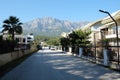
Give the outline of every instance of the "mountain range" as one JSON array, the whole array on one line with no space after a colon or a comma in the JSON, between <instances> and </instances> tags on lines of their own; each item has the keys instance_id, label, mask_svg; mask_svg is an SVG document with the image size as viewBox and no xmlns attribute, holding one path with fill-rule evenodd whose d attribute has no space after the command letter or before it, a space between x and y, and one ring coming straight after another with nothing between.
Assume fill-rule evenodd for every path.
<instances>
[{"instance_id":1,"label":"mountain range","mask_svg":"<svg viewBox=\"0 0 120 80\"><path fill-rule=\"evenodd\" d=\"M23 30L24 34L31 33L35 34L33 35L48 36L58 36L63 32L69 32L73 30L81 27L82 26L86 25L88 22L89 21L74 22L66 20L61 20L54 18L50 17L46 17L44 18L38 18L31 21L27 22L23 24Z\"/></svg>"}]
</instances>

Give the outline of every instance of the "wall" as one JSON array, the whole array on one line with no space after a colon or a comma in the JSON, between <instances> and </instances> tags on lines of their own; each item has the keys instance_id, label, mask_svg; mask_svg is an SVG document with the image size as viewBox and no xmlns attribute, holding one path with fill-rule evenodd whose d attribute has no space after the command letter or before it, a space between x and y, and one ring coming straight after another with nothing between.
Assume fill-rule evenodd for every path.
<instances>
[{"instance_id":1,"label":"wall","mask_svg":"<svg viewBox=\"0 0 120 80\"><path fill-rule=\"evenodd\" d=\"M0 54L0 66L1 66L11 61L21 57L24 55L28 54L30 51L31 50L25 50L25 52L23 54L21 51L17 51L9 53L4 54Z\"/></svg>"}]
</instances>

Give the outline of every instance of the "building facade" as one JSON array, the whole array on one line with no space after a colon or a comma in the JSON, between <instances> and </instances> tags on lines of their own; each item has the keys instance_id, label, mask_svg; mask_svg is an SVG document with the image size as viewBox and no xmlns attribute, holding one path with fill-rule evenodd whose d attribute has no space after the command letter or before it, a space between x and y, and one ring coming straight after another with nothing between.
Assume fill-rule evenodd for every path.
<instances>
[{"instance_id":1,"label":"building facade","mask_svg":"<svg viewBox=\"0 0 120 80\"><path fill-rule=\"evenodd\" d=\"M92 22L82 28L82 30L91 30L92 32L90 36L90 39L89 39L91 42L93 46L97 46L96 52L99 54L100 54L99 52L103 53L102 52L105 47L106 48L110 51L108 51L110 55L111 53L113 58L114 56L114 60L118 61L118 58L120 62L120 60L119 56L120 58L119 52L120 54L120 47L119 49L120 43L120 38L119 40L120 36L120 11L117 11L111 14L111 15L117 23L117 27L115 23L111 18L111 17L108 16L100 20L98 20L94 22ZM117 44L116 27L118 28L118 46Z\"/></svg>"}]
</instances>

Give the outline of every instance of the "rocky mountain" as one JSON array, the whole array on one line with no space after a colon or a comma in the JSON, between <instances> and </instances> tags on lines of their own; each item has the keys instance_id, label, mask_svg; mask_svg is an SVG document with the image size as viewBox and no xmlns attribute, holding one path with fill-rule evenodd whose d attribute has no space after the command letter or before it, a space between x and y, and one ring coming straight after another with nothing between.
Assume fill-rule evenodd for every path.
<instances>
[{"instance_id":1,"label":"rocky mountain","mask_svg":"<svg viewBox=\"0 0 120 80\"><path fill-rule=\"evenodd\" d=\"M25 34L28 33L33 33L34 35L49 36L57 36L61 34L63 32L69 32L77 28L79 28L84 25L88 23L87 21L81 22L73 22L65 20L61 20L49 17L44 17L46 18L38 18L31 21L23 24L23 30Z\"/></svg>"}]
</instances>

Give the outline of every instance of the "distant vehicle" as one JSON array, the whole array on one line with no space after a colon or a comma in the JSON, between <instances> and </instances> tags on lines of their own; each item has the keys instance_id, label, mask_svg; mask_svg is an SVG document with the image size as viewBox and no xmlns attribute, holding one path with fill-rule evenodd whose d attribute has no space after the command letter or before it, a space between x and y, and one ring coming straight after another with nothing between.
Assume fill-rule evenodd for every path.
<instances>
[{"instance_id":1,"label":"distant vehicle","mask_svg":"<svg viewBox=\"0 0 120 80\"><path fill-rule=\"evenodd\" d=\"M37 49L40 50L42 50L42 46L38 45L37 44Z\"/></svg>"},{"instance_id":2,"label":"distant vehicle","mask_svg":"<svg viewBox=\"0 0 120 80\"><path fill-rule=\"evenodd\" d=\"M55 46L51 46L50 50L51 48L51 50L55 50Z\"/></svg>"}]
</instances>

